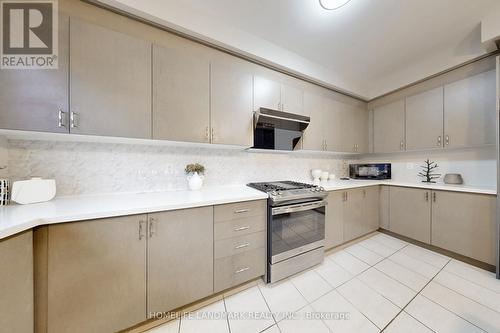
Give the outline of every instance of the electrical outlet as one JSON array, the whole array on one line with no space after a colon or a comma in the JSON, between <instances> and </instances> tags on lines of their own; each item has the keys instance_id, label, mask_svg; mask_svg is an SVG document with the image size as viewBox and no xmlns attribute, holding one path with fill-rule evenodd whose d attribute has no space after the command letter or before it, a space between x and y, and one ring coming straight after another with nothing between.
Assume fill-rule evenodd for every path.
<instances>
[{"instance_id":1,"label":"electrical outlet","mask_svg":"<svg viewBox=\"0 0 500 333\"><path fill-rule=\"evenodd\" d=\"M407 163L406 164L406 168L409 170L413 170L414 168L414 163L409 162Z\"/></svg>"}]
</instances>

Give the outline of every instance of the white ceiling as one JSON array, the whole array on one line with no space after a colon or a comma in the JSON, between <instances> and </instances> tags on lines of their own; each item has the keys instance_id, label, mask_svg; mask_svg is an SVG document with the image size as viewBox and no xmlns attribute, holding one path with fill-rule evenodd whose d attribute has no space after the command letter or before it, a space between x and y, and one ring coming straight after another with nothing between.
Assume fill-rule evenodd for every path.
<instances>
[{"instance_id":1,"label":"white ceiling","mask_svg":"<svg viewBox=\"0 0 500 333\"><path fill-rule=\"evenodd\" d=\"M207 40L318 80L328 85L367 99L373 98L484 54L486 50L481 46L480 21L494 10L500 10L499 0L353 0L343 7L334 11L326 11L319 5L318 0L97 0Z\"/></svg>"}]
</instances>

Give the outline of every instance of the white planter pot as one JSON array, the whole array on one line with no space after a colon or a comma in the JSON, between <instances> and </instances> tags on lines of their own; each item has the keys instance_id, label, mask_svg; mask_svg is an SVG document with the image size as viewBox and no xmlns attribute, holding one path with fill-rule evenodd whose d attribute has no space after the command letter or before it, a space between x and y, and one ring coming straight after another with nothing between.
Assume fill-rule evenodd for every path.
<instances>
[{"instance_id":1,"label":"white planter pot","mask_svg":"<svg viewBox=\"0 0 500 333\"><path fill-rule=\"evenodd\" d=\"M190 174L187 176L188 184L190 190L200 190L203 184L203 179L204 177L199 175L197 172L193 172L195 173Z\"/></svg>"}]
</instances>

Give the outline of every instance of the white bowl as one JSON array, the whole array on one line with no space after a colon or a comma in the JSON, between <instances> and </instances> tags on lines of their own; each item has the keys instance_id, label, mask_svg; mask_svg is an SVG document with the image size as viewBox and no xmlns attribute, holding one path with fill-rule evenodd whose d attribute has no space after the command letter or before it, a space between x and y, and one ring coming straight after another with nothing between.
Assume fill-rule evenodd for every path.
<instances>
[{"instance_id":1,"label":"white bowl","mask_svg":"<svg viewBox=\"0 0 500 333\"><path fill-rule=\"evenodd\" d=\"M314 179L318 179L320 178L322 174L322 170L320 169L313 169L311 170L311 174L313 178Z\"/></svg>"}]
</instances>

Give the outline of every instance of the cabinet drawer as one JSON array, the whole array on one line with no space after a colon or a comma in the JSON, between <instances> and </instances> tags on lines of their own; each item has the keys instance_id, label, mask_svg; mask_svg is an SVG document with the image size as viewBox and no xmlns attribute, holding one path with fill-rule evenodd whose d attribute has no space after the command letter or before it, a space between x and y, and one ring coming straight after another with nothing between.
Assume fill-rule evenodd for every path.
<instances>
[{"instance_id":1,"label":"cabinet drawer","mask_svg":"<svg viewBox=\"0 0 500 333\"><path fill-rule=\"evenodd\" d=\"M254 233L247 235L221 240L215 242L215 259L231 256L266 246L266 233L263 231L260 232Z\"/></svg>"},{"instance_id":2,"label":"cabinet drawer","mask_svg":"<svg viewBox=\"0 0 500 333\"><path fill-rule=\"evenodd\" d=\"M214 226L215 240L219 240L224 239L246 235L260 231L266 230L266 224L267 218L264 214L260 216L254 216L226 221L217 223Z\"/></svg>"},{"instance_id":3,"label":"cabinet drawer","mask_svg":"<svg viewBox=\"0 0 500 333\"><path fill-rule=\"evenodd\" d=\"M214 274L215 275L214 282L214 292L217 292L245 282L257 277L261 276L265 273L266 253L265 248L259 248L257 249L233 256L218 259L215 261Z\"/></svg>"},{"instance_id":4,"label":"cabinet drawer","mask_svg":"<svg viewBox=\"0 0 500 333\"><path fill-rule=\"evenodd\" d=\"M243 218L253 216L267 215L266 209L267 205L266 200L257 200L255 201L251 201L241 202L223 205L219 205L214 207L214 222L220 222L235 219Z\"/></svg>"}]
</instances>

